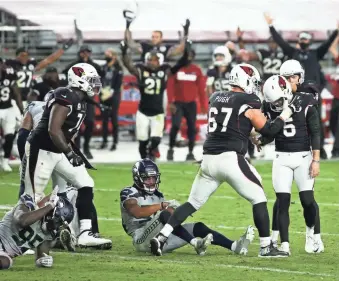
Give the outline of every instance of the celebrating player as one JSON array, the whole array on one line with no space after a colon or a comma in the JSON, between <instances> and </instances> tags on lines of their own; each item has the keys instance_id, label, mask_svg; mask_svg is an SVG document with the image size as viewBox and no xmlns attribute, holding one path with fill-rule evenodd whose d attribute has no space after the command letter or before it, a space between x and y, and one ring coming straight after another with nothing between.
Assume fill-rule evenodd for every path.
<instances>
[{"instance_id":1,"label":"celebrating player","mask_svg":"<svg viewBox=\"0 0 339 281\"><path fill-rule=\"evenodd\" d=\"M141 97L138 110L136 114L136 133L139 144L139 152L142 159L146 158L148 155L152 160L157 156L156 151L163 135L164 123L164 111L163 102L164 92L166 88L167 79L168 75L174 74L187 63L191 42L187 41L185 47L185 51L183 56L172 68L168 63L163 63L162 58L156 50L149 53L146 59L146 63L133 64L130 57L127 54L127 45L123 42L121 43L121 47L123 58L123 62L130 73L137 77L138 80ZM150 147L148 149L149 140L149 129L150 131Z\"/></svg>"},{"instance_id":2,"label":"celebrating player","mask_svg":"<svg viewBox=\"0 0 339 281\"><path fill-rule=\"evenodd\" d=\"M165 201L163 194L159 191L160 177L160 172L158 167L154 162L149 159L144 159L135 163L132 169L132 173L134 184L123 189L120 194L122 224L126 233L133 238L133 244L137 251L146 252L150 252L149 242L157 234L166 223L174 209L180 205L176 200ZM247 254L249 244L254 239L254 232L253 227L249 226L243 236L237 241L232 241L221 234L211 229L201 222L177 225L163 249L164 252L170 252L187 244L191 244L199 255L204 255L209 244L216 245L226 248L237 254Z\"/></svg>"},{"instance_id":3,"label":"celebrating player","mask_svg":"<svg viewBox=\"0 0 339 281\"><path fill-rule=\"evenodd\" d=\"M181 206L177 208L167 223L157 236L151 240L151 250L154 255L161 255L163 246L175 227L183 222L189 216L201 208L223 182L230 184L238 193L252 204L254 221L260 235L260 246L259 257L286 257L286 253L274 248L271 242L267 201L261 182L261 178L253 166L248 163L244 157L247 150L249 137L253 127L264 136L275 136L283 127L285 122L295 111L299 109L298 102L289 106L285 102L283 112L273 121L268 121L261 111L261 101L256 94L259 90L260 76L256 68L247 64L239 64L232 69L230 77L230 84L233 89L229 92L217 92L211 96L210 103L208 125L208 135L203 147L203 158L200 169L194 181L188 201Z\"/></svg>"},{"instance_id":4,"label":"celebrating player","mask_svg":"<svg viewBox=\"0 0 339 281\"><path fill-rule=\"evenodd\" d=\"M295 60L289 60L282 64L280 71L281 76L273 76L265 83L264 88L265 103L263 108L265 115L272 119L279 115L282 109L282 104L284 97L290 101L297 98L302 100L300 111L296 112L293 116L286 121L284 129L275 136L275 148L277 157L273 161L272 176L272 180L277 199L274 206L273 217L273 226L272 241L277 244L278 236L280 231L281 245L281 250L290 254L289 237L288 229L289 225L289 209L291 198L291 188L294 179L299 191L300 200L304 210L304 215L306 226L306 236L305 251L309 253L318 253L324 251L324 246L320 236L320 225L319 208L314 198L314 187L315 179L319 174L320 169L319 165L320 155L320 126L319 115L316 107L318 102L313 94L301 93L297 90L299 84L302 84L304 77L304 71L300 63ZM262 145L272 142L273 138L262 138L260 141Z\"/></svg>"},{"instance_id":5,"label":"celebrating player","mask_svg":"<svg viewBox=\"0 0 339 281\"><path fill-rule=\"evenodd\" d=\"M212 60L213 58L213 66L210 67L207 73L207 80L206 85L207 95L209 96L216 91L225 91L230 90L229 79L231 69L231 65L232 57L229 50L226 46L219 46L214 49Z\"/></svg>"},{"instance_id":6,"label":"celebrating player","mask_svg":"<svg viewBox=\"0 0 339 281\"><path fill-rule=\"evenodd\" d=\"M0 59L0 128L2 129L4 138L4 143L3 147L4 151L4 157L1 164L3 170L7 172L13 171L9 165L9 160L11 153L15 137L15 133L17 125L18 120L16 119L19 117L16 111L17 106L20 110L20 116L23 111L23 107L20 93L16 84L17 78L16 72L11 66L3 64L3 63ZM13 96L17 104L13 106L12 100Z\"/></svg>"},{"instance_id":7,"label":"celebrating player","mask_svg":"<svg viewBox=\"0 0 339 281\"><path fill-rule=\"evenodd\" d=\"M58 188L55 188L49 198L43 199L46 203L44 207L39 208L31 196L27 194L23 194L15 207L5 215L0 223L0 269L9 269L13 263L12 259L25 253L27 250L36 248L36 266L41 267L52 267L53 263L53 257L49 255L49 251L58 232L74 219L74 209L72 204L65 198L60 198L57 196Z\"/></svg>"},{"instance_id":8,"label":"celebrating player","mask_svg":"<svg viewBox=\"0 0 339 281\"><path fill-rule=\"evenodd\" d=\"M78 239L78 245L81 247L92 247L111 248L111 241L107 239L98 238L93 235L91 222L93 193L94 182L88 173L83 162L88 168L90 165L87 160L76 147L71 140L77 134L82 123L85 117L87 96L91 97L99 93L101 86L100 79L95 68L88 64L83 63L74 65L69 71L68 76L68 87L56 89L50 96L40 122L27 139L25 150L25 154L27 158L27 163L25 171L25 192L33 196L35 193L42 194L52 173L54 171L68 182L79 189L77 207L79 215L81 233Z\"/></svg>"}]
</instances>

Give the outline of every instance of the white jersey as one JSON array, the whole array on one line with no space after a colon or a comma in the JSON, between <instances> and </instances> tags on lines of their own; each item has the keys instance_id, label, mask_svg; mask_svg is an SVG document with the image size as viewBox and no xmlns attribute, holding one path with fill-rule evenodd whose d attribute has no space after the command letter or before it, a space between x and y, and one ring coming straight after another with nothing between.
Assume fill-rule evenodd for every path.
<instances>
[{"instance_id":1,"label":"white jersey","mask_svg":"<svg viewBox=\"0 0 339 281\"><path fill-rule=\"evenodd\" d=\"M0 246L2 246L7 254L11 257L15 257L23 254L26 250L35 248L45 241L48 240L53 240L52 236L48 232L47 234L42 231L41 225L41 221L37 221L37 222L23 229L15 222L14 217L14 213L17 207L22 204L26 206L32 211L37 208L38 208L33 201L32 197L26 194L27 195L22 196L17 204L11 211L7 212L0 223Z\"/></svg>"},{"instance_id":2,"label":"white jersey","mask_svg":"<svg viewBox=\"0 0 339 281\"><path fill-rule=\"evenodd\" d=\"M40 121L45 108L46 102L40 101L35 101L28 104L27 111L32 115L33 123L33 130L35 129Z\"/></svg>"},{"instance_id":3,"label":"white jersey","mask_svg":"<svg viewBox=\"0 0 339 281\"><path fill-rule=\"evenodd\" d=\"M154 194L150 195L132 186L133 187L127 187L123 189L120 193L120 203L122 220L122 224L124 229L127 234L133 236L133 234L136 230L145 226L148 221L152 220L154 215L146 218L136 218L127 212L123 205L126 200L133 199L137 200L138 206L146 206L151 205L158 204L164 201L164 197L162 193L157 190Z\"/></svg>"}]
</instances>

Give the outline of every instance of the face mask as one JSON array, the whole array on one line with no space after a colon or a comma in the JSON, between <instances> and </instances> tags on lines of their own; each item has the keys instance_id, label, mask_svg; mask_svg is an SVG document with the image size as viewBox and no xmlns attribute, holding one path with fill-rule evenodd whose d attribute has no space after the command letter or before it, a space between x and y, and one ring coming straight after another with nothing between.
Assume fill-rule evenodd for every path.
<instances>
[{"instance_id":1,"label":"face mask","mask_svg":"<svg viewBox=\"0 0 339 281\"><path fill-rule=\"evenodd\" d=\"M308 48L309 44L310 43L300 42L299 44L301 49L304 50L306 50Z\"/></svg>"},{"instance_id":2,"label":"face mask","mask_svg":"<svg viewBox=\"0 0 339 281\"><path fill-rule=\"evenodd\" d=\"M113 59L109 57L105 57L105 60L107 63L111 61Z\"/></svg>"}]
</instances>

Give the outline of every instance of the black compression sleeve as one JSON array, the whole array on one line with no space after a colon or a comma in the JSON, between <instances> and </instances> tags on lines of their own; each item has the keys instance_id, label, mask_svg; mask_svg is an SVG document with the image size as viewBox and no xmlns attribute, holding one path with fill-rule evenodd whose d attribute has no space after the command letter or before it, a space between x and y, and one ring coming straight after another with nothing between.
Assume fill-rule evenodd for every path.
<instances>
[{"instance_id":1,"label":"black compression sleeve","mask_svg":"<svg viewBox=\"0 0 339 281\"><path fill-rule=\"evenodd\" d=\"M181 68L187 64L188 62L188 54L189 52L186 47L183 55L177 62L170 70L172 74L173 74L177 73L180 69Z\"/></svg>"},{"instance_id":2,"label":"black compression sleeve","mask_svg":"<svg viewBox=\"0 0 339 281\"><path fill-rule=\"evenodd\" d=\"M261 145L264 146L274 141L274 137L268 137L262 136L260 137Z\"/></svg>"},{"instance_id":3,"label":"black compression sleeve","mask_svg":"<svg viewBox=\"0 0 339 281\"><path fill-rule=\"evenodd\" d=\"M320 120L318 112L316 108L314 107L309 107L307 112L306 119L307 127L311 138L311 142L312 150L320 150L321 136Z\"/></svg>"},{"instance_id":4,"label":"black compression sleeve","mask_svg":"<svg viewBox=\"0 0 339 281\"><path fill-rule=\"evenodd\" d=\"M20 159L21 161L25 153L25 147L26 141L29 135L30 131L26 129L22 128L21 127L18 133L17 144L20 157Z\"/></svg>"},{"instance_id":5,"label":"black compression sleeve","mask_svg":"<svg viewBox=\"0 0 339 281\"><path fill-rule=\"evenodd\" d=\"M265 124L263 128L258 131L262 136L267 137L273 137L280 132L280 131L283 127L285 123L281 118L277 117L274 121L270 121L268 120Z\"/></svg>"}]
</instances>

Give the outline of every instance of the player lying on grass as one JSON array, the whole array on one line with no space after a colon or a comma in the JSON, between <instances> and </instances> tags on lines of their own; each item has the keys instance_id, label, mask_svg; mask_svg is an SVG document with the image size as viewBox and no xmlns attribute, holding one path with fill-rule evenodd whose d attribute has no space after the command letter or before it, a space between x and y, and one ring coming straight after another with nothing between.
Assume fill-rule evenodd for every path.
<instances>
[{"instance_id":1,"label":"player lying on grass","mask_svg":"<svg viewBox=\"0 0 339 281\"><path fill-rule=\"evenodd\" d=\"M13 263L12 259L23 254L26 250L36 248L36 266L41 267L52 267L53 263L53 257L49 255L49 251L56 237L57 232L73 220L74 212L73 205L65 198L57 197L58 188L55 188L49 197L45 198L40 202L45 206L40 208L34 202L33 198L27 194L23 194L15 207L5 215L0 223L0 269L9 269Z\"/></svg>"},{"instance_id":2,"label":"player lying on grass","mask_svg":"<svg viewBox=\"0 0 339 281\"><path fill-rule=\"evenodd\" d=\"M149 159L142 159L134 164L132 171L134 185L124 188L120 193L122 224L125 231L133 240L133 244L136 250L142 252L150 252L150 240L155 237L166 223L174 209L181 204L175 200L165 201L163 194L159 191L160 177L159 167ZM227 238L220 233L211 229L202 222L197 222L180 225L174 229L173 233L169 237L163 251L170 252L187 244L191 244L199 255L204 255L209 244L216 245L226 248L235 253L246 255L248 251L248 246L254 238L254 230L252 226L249 226L243 236L240 237L238 241L233 241Z\"/></svg>"}]
</instances>

